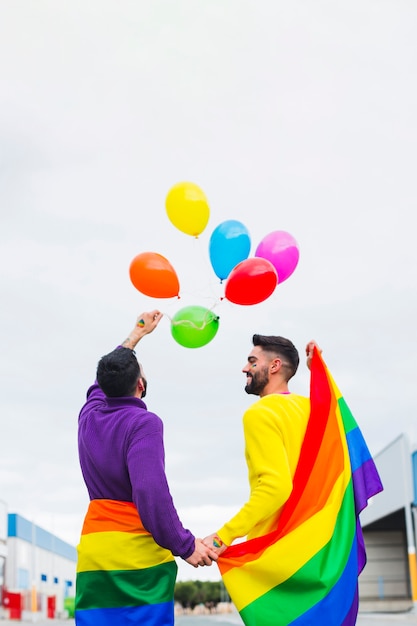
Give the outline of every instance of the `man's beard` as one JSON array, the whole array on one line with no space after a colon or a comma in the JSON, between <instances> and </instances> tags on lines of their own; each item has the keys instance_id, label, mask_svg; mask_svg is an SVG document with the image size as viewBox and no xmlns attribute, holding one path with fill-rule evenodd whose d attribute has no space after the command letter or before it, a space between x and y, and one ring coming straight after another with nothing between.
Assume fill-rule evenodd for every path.
<instances>
[{"instance_id":1,"label":"man's beard","mask_svg":"<svg viewBox=\"0 0 417 626\"><path fill-rule=\"evenodd\" d=\"M268 372L268 368L263 368L265 369L255 371L257 373L251 373L250 378L250 382L246 383L245 390L247 394L255 395L259 396L262 392L269 381Z\"/></svg>"}]
</instances>

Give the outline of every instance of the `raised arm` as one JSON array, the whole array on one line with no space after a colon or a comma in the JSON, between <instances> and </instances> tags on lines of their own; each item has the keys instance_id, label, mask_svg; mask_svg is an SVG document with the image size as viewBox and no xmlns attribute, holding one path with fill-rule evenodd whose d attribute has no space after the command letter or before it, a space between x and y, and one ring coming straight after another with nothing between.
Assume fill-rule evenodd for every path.
<instances>
[{"instance_id":1,"label":"raised arm","mask_svg":"<svg viewBox=\"0 0 417 626\"><path fill-rule=\"evenodd\" d=\"M156 328L163 316L163 314L158 310L154 310L149 312L145 312L138 316L134 327L121 345L126 348L134 349L139 341L146 335L151 333Z\"/></svg>"}]
</instances>

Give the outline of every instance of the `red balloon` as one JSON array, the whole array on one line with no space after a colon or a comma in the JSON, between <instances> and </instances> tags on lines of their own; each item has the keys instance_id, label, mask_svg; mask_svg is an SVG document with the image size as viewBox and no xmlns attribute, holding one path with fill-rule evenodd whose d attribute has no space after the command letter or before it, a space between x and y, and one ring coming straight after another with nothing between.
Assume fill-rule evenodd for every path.
<instances>
[{"instance_id":1,"label":"red balloon","mask_svg":"<svg viewBox=\"0 0 417 626\"><path fill-rule=\"evenodd\" d=\"M135 257L131 262L129 270L131 282L142 293L148 296L159 298L166 298L178 296L179 290L179 281L175 270L171 264L166 258L159 254L154 252L143 252Z\"/></svg>"},{"instance_id":2,"label":"red balloon","mask_svg":"<svg viewBox=\"0 0 417 626\"><path fill-rule=\"evenodd\" d=\"M237 264L231 272L227 281L225 291L225 297L231 302L242 305L251 305L259 303L265 300L273 293L278 281L278 277L275 268L271 262L263 258L256 257L247 259Z\"/></svg>"}]
</instances>

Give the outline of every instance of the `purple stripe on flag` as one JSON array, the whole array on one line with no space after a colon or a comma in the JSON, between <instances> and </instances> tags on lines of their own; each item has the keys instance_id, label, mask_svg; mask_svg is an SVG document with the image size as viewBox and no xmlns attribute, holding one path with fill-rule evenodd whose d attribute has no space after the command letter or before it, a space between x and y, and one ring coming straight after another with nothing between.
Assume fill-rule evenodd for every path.
<instances>
[{"instance_id":1,"label":"purple stripe on flag","mask_svg":"<svg viewBox=\"0 0 417 626\"><path fill-rule=\"evenodd\" d=\"M355 502L356 516L367 506L369 498L384 490L375 465L372 459L368 459L365 463L355 470L352 476L355 498Z\"/></svg>"}]
</instances>

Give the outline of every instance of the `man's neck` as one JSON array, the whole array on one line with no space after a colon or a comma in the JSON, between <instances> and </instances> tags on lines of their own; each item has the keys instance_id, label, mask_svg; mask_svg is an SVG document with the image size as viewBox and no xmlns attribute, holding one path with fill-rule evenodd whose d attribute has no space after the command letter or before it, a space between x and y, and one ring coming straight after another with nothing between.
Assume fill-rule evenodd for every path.
<instances>
[{"instance_id":1,"label":"man's neck","mask_svg":"<svg viewBox=\"0 0 417 626\"><path fill-rule=\"evenodd\" d=\"M289 393L288 383L284 381L282 381L278 383L273 385L269 384L265 387L263 391L260 395L261 398L268 395L279 394L284 394Z\"/></svg>"}]
</instances>

